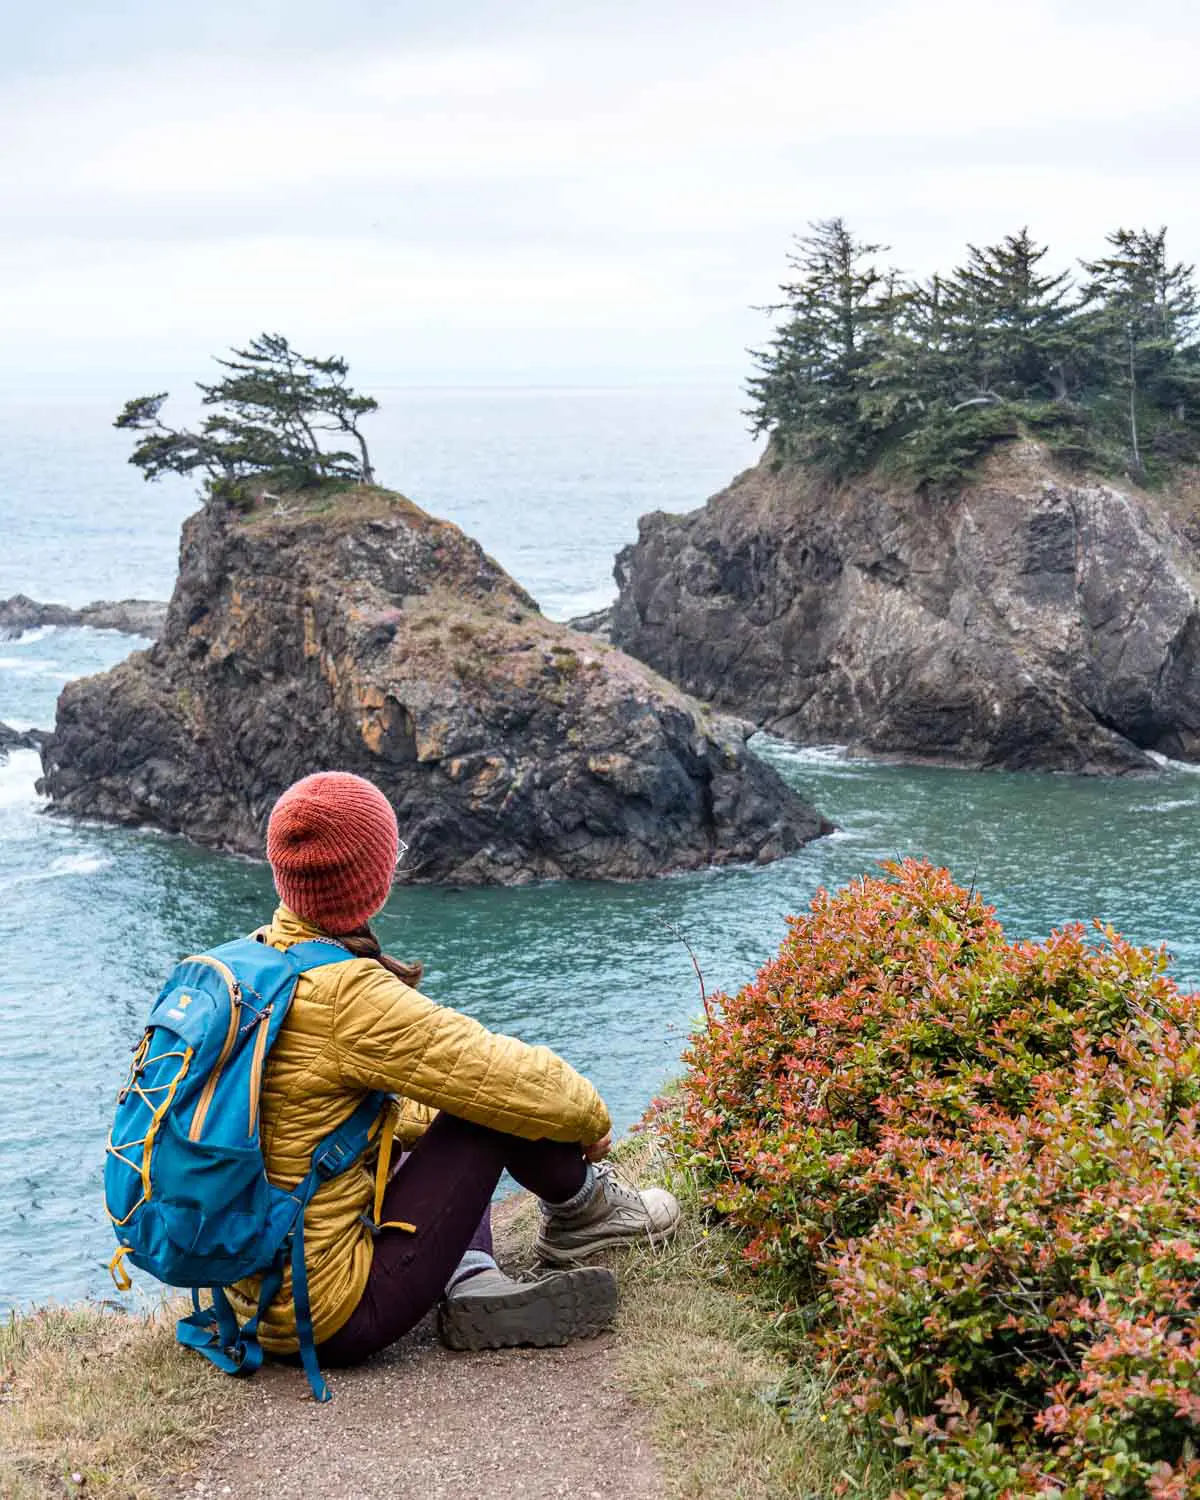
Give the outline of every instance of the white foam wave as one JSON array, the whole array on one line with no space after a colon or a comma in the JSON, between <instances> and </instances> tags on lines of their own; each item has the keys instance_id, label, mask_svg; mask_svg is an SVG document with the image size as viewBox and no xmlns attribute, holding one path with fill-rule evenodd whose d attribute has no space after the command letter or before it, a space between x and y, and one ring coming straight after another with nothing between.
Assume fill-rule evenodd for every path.
<instances>
[{"instance_id":1,"label":"white foam wave","mask_svg":"<svg viewBox=\"0 0 1200 1500\"><path fill-rule=\"evenodd\" d=\"M42 640L57 631L59 627L47 625L28 629L18 636L9 638L8 644L18 647L25 647Z\"/></svg>"},{"instance_id":2,"label":"white foam wave","mask_svg":"<svg viewBox=\"0 0 1200 1500\"><path fill-rule=\"evenodd\" d=\"M110 866L111 860L95 855L81 853L62 857L53 861L47 869L21 874L0 883L0 891L26 885L73 876L90 876L101 872Z\"/></svg>"},{"instance_id":3,"label":"white foam wave","mask_svg":"<svg viewBox=\"0 0 1200 1500\"><path fill-rule=\"evenodd\" d=\"M128 652L147 648L154 644L153 638L118 630L114 628L83 625L81 626L63 627L64 631L69 631L72 637L110 642L128 643Z\"/></svg>"},{"instance_id":4,"label":"white foam wave","mask_svg":"<svg viewBox=\"0 0 1200 1500\"><path fill-rule=\"evenodd\" d=\"M80 853L74 855L64 856L56 859L45 873L46 878L64 875L92 875L107 869L111 864L111 860L95 854Z\"/></svg>"},{"instance_id":5,"label":"white foam wave","mask_svg":"<svg viewBox=\"0 0 1200 1500\"><path fill-rule=\"evenodd\" d=\"M1200 762L1187 762L1173 759L1154 751L1146 751L1147 755L1156 765L1165 770L1192 775L1200 775Z\"/></svg>"},{"instance_id":6,"label":"white foam wave","mask_svg":"<svg viewBox=\"0 0 1200 1500\"><path fill-rule=\"evenodd\" d=\"M851 756L844 745L824 745L802 746L765 736L760 738L755 736L749 744L766 761L782 771L795 771L835 777L840 780L860 779L878 768L877 764L858 756Z\"/></svg>"},{"instance_id":7,"label":"white foam wave","mask_svg":"<svg viewBox=\"0 0 1200 1500\"><path fill-rule=\"evenodd\" d=\"M41 774L41 763L39 754L35 750L19 749L11 751L7 760L0 763L0 808L13 808L25 805L32 807L39 805L43 800L36 791L36 783Z\"/></svg>"},{"instance_id":8,"label":"white foam wave","mask_svg":"<svg viewBox=\"0 0 1200 1500\"><path fill-rule=\"evenodd\" d=\"M1138 813L1160 813L1173 811L1181 809L1193 809L1197 807L1197 802L1195 798L1184 798L1180 799L1171 799L1136 805L1129 810Z\"/></svg>"},{"instance_id":9,"label":"white foam wave","mask_svg":"<svg viewBox=\"0 0 1200 1500\"><path fill-rule=\"evenodd\" d=\"M48 677L57 678L62 676L64 669L57 661L8 657L0 657L0 670L9 672L18 677Z\"/></svg>"},{"instance_id":10,"label":"white foam wave","mask_svg":"<svg viewBox=\"0 0 1200 1500\"><path fill-rule=\"evenodd\" d=\"M789 759L798 764L829 765L842 765L847 763L848 759L847 747L838 745L790 746L786 753Z\"/></svg>"},{"instance_id":11,"label":"white foam wave","mask_svg":"<svg viewBox=\"0 0 1200 1500\"><path fill-rule=\"evenodd\" d=\"M803 746L767 734L752 737L751 745L774 759L785 760L792 764L829 765L845 765L848 761L847 746L834 744Z\"/></svg>"}]
</instances>

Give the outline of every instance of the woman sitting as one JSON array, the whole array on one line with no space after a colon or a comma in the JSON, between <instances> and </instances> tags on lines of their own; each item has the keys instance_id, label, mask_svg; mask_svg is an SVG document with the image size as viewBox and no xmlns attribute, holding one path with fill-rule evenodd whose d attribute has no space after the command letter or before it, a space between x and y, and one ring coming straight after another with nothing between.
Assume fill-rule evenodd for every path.
<instances>
[{"instance_id":1,"label":"woman sitting","mask_svg":"<svg viewBox=\"0 0 1200 1500\"><path fill-rule=\"evenodd\" d=\"M267 850L281 904L259 938L280 950L314 938L343 946L347 958L302 974L285 1023L266 1061L261 1094L261 1140L269 1178L288 1189L305 1176L314 1147L373 1090L395 1096L381 1116L378 1139L384 1175L394 1141L400 1161L378 1202L372 1171L355 1167L321 1186L305 1216L305 1258L317 1352L325 1364L355 1364L395 1341L437 1304L442 1338L454 1349L557 1344L604 1328L615 1310L615 1283L609 1270L579 1265L602 1248L666 1238L678 1224L679 1204L663 1189L634 1190L620 1182L604 1159L611 1145L610 1115L595 1088L552 1051L500 1035L419 993L420 969L383 955L367 923L384 906L394 878L399 842L395 812L377 787L350 773L324 772L304 778L282 794L269 819ZM508 1279L492 1258L491 1197L504 1170L542 1201L536 1256L555 1271L527 1283ZM273 1353L295 1353L298 1344L289 1276L260 1324L261 1343ZM235 1311L248 1319L258 1305L259 1281L254 1277L230 1289Z\"/></svg>"}]
</instances>

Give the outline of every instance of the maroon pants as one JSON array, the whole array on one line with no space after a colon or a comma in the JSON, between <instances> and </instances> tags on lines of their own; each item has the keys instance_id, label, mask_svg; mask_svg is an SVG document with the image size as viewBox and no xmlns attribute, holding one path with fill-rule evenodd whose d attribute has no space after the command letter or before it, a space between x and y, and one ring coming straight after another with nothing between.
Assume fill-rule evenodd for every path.
<instances>
[{"instance_id":1,"label":"maroon pants","mask_svg":"<svg viewBox=\"0 0 1200 1500\"><path fill-rule=\"evenodd\" d=\"M415 1232L384 1229L376 1238L371 1271L361 1299L346 1324L318 1348L322 1362L333 1366L359 1363L395 1341L419 1322L437 1301L468 1247L491 1251L488 1209L501 1174L506 1169L518 1184L548 1202L563 1202L579 1191L585 1181L586 1165L580 1146L547 1141L528 1141L465 1121L440 1112L391 1180L383 1199L383 1220L401 1220L415 1224Z\"/></svg>"}]
</instances>

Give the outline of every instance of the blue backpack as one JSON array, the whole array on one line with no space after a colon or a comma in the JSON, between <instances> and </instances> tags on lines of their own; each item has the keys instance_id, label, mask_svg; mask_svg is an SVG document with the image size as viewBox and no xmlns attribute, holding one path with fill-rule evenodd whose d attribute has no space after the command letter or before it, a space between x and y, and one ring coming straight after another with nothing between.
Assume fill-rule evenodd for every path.
<instances>
[{"instance_id":1,"label":"blue backpack","mask_svg":"<svg viewBox=\"0 0 1200 1500\"><path fill-rule=\"evenodd\" d=\"M264 1358L256 1335L260 1318L280 1289L289 1254L300 1355L316 1400L330 1400L315 1354L304 1254L304 1212L318 1187L357 1161L366 1149L390 1096L373 1091L315 1149L308 1174L290 1191L274 1186L266 1176L259 1135L259 1102L264 1062L286 1017L301 972L352 957L332 941L305 941L282 952L250 937L180 961L155 1001L118 1100L105 1165L105 1202L120 1244L110 1268L120 1290L130 1289L124 1258L163 1283L192 1290L194 1312L177 1324L177 1339L230 1375L252 1375ZM258 1272L264 1276L257 1311L242 1327L223 1288ZM374 1216L378 1222L391 1138L384 1122ZM212 1291L211 1306L200 1306L203 1287Z\"/></svg>"}]
</instances>

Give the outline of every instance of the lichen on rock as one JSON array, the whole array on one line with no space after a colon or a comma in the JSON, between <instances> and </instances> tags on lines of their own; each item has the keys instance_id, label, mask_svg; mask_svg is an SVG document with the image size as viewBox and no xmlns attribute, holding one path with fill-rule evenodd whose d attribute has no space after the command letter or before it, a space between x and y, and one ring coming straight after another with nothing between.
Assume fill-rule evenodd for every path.
<instances>
[{"instance_id":1,"label":"lichen on rock","mask_svg":"<svg viewBox=\"0 0 1200 1500\"><path fill-rule=\"evenodd\" d=\"M731 861L772 859L793 851L830 826L744 746L749 726L713 713L623 653L543 617L534 602L470 537L394 493L362 485L339 496L291 497L242 514L212 502L184 525L179 576L160 641L107 673L73 683L61 695L55 732L44 751L45 787L59 811L166 828L211 845L259 855L269 808L285 785L316 768L342 768L370 776L393 801L410 851L402 873L410 879L471 884L565 877L631 878Z\"/></svg>"}]
</instances>

